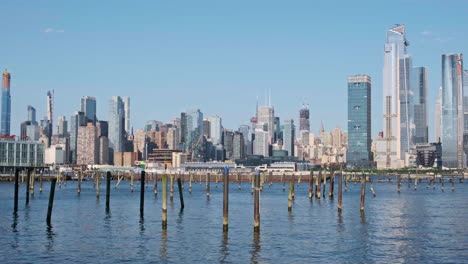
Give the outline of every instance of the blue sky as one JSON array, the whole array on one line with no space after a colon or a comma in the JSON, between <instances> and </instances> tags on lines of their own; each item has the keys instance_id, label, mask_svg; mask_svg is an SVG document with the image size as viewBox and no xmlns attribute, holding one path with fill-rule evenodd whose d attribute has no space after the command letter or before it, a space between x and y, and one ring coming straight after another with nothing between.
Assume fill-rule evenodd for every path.
<instances>
[{"instance_id":1,"label":"blue sky","mask_svg":"<svg viewBox=\"0 0 468 264\"><path fill-rule=\"evenodd\" d=\"M80 97L86 95L98 97L98 119L107 120L109 98L114 95L130 96L132 101L132 122L135 129L143 127L145 121L153 119L167 122L186 109L200 108L205 115L218 115L222 117L224 126L233 129L246 122L254 113L257 96L262 103L266 89L270 89L275 111L282 119L291 118L298 119L298 110L303 102L310 104L312 129L316 132L322 119L327 130L339 126L346 130L347 76L362 73L372 76L373 137L381 130L381 103L383 48L386 30L397 23L406 25L413 65L429 67L429 105L430 135L433 135L434 106L441 77L441 53L462 53L468 50L468 1L460 0L443 1L417 0L377 1L275 1L251 0L225 1L217 0L177 1L95 1L0 0L2 27L0 67L8 69L12 75L12 131L18 134L20 122L26 119L26 106L31 103L38 111L38 118L45 116L46 90L55 90L55 117L63 113L67 118L79 108Z\"/></svg>"}]
</instances>

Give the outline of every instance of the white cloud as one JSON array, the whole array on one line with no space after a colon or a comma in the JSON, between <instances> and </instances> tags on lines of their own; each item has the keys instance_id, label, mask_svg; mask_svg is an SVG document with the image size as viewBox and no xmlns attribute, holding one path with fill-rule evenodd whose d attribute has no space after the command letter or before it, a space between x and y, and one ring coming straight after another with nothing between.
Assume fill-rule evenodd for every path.
<instances>
[{"instance_id":1,"label":"white cloud","mask_svg":"<svg viewBox=\"0 0 468 264\"><path fill-rule=\"evenodd\" d=\"M431 35L432 35L432 32L428 30L424 30L426 31L422 31L421 34L422 35L426 36Z\"/></svg>"},{"instance_id":2,"label":"white cloud","mask_svg":"<svg viewBox=\"0 0 468 264\"><path fill-rule=\"evenodd\" d=\"M45 33L63 33L66 31L62 29L47 28L42 31Z\"/></svg>"}]
</instances>

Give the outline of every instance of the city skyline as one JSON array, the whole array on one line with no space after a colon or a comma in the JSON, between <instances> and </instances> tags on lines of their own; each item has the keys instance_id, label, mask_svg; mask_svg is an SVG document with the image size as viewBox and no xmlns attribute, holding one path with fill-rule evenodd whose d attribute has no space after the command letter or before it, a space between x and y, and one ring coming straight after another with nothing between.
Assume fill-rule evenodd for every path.
<instances>
[{"instance_id":1,"label":"city skyline","mask_svg":"<svg viewBox=\"0 0 468 264\"><path fill-rule=\"evenodd\" d=\"M124 30L122 36L131 36L132 41L123 46L117 45L106 54L103 44L86 47L87 55L82 48L68 42L87 33L88 25L77 26L78 17L72 16L67 24L62 23L60 17L44 19L53 9L69 15L70 9L54 1L47 1L42 9L25 22L12 17L19 9L31 15L40 7L34 3L26 8L19 3L6 2L7 16L13 24L5 30L12 37L5 47L9 50L0 66L8 69L12 74L12 133L19 134L19 125L25 118L25 108L28 104L36 107L39 118L45 115L42 96L47 90L55 90L55 113L69 117L80 106L76 98L91 95L98 99L98 118L106 120L106 103L111 95L130 96L134 103L132 107L132 125L139 129L150 119L168 121L185 109L200 108L208 116L222 116L226 127L236 128L254 114L256 98L267 88L272 90L272 103L282 119L298 119L297 108L304 103L309 103L311 131L317 131L322 119L327 129L337 126L346 128L346 88L345 84L347 76L360 73L370 75L373 80L373 139L383 129L379 120L382 114L380 109L381 87L382 43L385 37L384 32L395 23L407 24L415 65L428 67L429 140L434 141L434 105L440 83L440 54L462 53L467 41L454 19L467 8L464 4L453 7L447 4L434 2L431 6L420 5L418 1L399 1L410 10L418 8L420 16L414 18L396 11L396 7L388 6L389 12L374 23L366 23L373 10L380 8L380 4L371 2L355 4L344 3L333 12L347 17L347 10L355 10L365 4L370 13L362 18L356 17L352 28L340 21L334 22L326 18L331 4L324 3L314 4L300 2L283 10L275 2L265 7L260 3L249 4L249 12L243 10L243 3L224 3L213 6L202 3L206 11L200 9L194 4L186 3L184 12L196 11L198 15L172 24L163 13L178 10L178 6L168 3L148 4L148 10L157 10L156 15L165 27L148 24L139 31ZM38 39L37 48L51 47L45 54L24 50L20 44L26 39ZM167 43L195 41L179 58L174 52L181 46L170 48ZM212 43L196 42L197 36L186 32L189 21L191 31L213 35ZM143 12L142 16L127 23L125 29L138 28L150 14ZM239 91L226 101L216 98L214 90ZM148 45L157 40L147 36L151 33L165 37L166 42L159 42L150 50ZM129 16L138 10L132 9L124 11L118 10L108 17ZM209 50L214 52L195 71L194 64ZM96 33L104 33L112 25L100 22L96 26ZM122 51L117 67L115 59L105 60L116 51ZM294 15L296 19L275 21L273 16L283 14L287 17ZM95 36L104 43L119 36L104 36ZM249 13L265 9L271 12L254 17ZM234 13L223 18L209 12L216 11L221 15L232 9ZM432 20L436 6L440 7L436 17L442 18L436 24ZM228 26L226 31L210 24L215 21ZM75 62L68 70L56 68L58 64L67 64ZM153 107L154 98L174 98L157 104ZM245 22L251 24L251 31L240 32ZM54 78L40 78L54 71ZM366 38L351 38L357 34L365 34ZM142 54L151 58L159 58L150 63ZM344 38L349 49L341 49ZM27 29L21 36L12 32ZM222 52L214 47L226 47L226 52ZM324 27L317 21L321 19L328 24ZM91 13L90 20L97 19L96 13ZM236 108L240 102L249 107ZM34 67L40 60L44 67ZM179 65L181 69L174 72L174 65ZM237 45L226 45L234 39ZM175 97L171 94L175 91L182 91ZM256 40L265 45L254 45ZM97 3L96 10L104 7ZM254 37L251 32L262 33ZM21 97L24 92L32 96ZM171 55L171 60L161 52ZM24 54L25 58L13 55ZM139 52L134 49L142 45ZM41 18L43 22L35 24Z\"/></svg>"}]
</instances>

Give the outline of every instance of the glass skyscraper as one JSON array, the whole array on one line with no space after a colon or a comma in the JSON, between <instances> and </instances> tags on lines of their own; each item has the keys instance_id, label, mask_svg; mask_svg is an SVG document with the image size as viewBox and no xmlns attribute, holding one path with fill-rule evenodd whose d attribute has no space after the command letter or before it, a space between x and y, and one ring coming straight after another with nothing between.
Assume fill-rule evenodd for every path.
<instances>
[{"instance_id":1,"label":"glass skyscraper","mask_svg":"<svg viewBox=\"0 0 468 264\"><path fill-rule=\"evenodd\" d=\"M111 161L113 161L113 156L115 152L124 152L124 120L125 115L124 110L124 104L120 96L113 96L110 101L109 108L109 132L108 130L109 136L109 152Z\"/></svg>"},{"instance_id":2,"label":"glass skyscraper","mask_svg":"<svg viewBox=\"0 0 468 264\"><path fill-rule=\"evenodd\" d=\"M415 131L413 135L414 139L413 140L414 143L428 143L428 134L427 111L427 96L428 86L427 81L428 77L427 68L423 67L417 67L412 69L412 83L411 83L413 94L414 121L415 127Z\"/></svg>"},{"instance_id":3,"label":"glass skyscraper","mask_svg":"<svg viewBox=\"0 0 468 264\"><path fill-rule=\"evenodd\" d=\"M77 160L77 147L78 131L78 127L86 125L87 120L86 119L84 112L77 111L71 116L70 121L70 155L69 160L74 164L76 164Z\"/></svg>"},{"instance_id":4,"label":"glass skyscraper","mask_svg":"<svg viewBox=\"0 0 468 264\"><path fill-rule=\"evenodd\" d=\"M194 152L194 158L200 158L199 156L201 152L202 144L201 138L203 135L203 113L199 109L186 112L187 127L186 134L186 149Z\"/></svg>"},{"instance_id":5,"label":"glass skyscraper","mask_svg":"<svg viewBox=\"0 0 468 264\"><path fill-rule=\"evenodd\" d=\"M1 113L0 130L0 134L3 135L5 134L10 135L10 131L11 109L11 104L10 85L11 77L10 73L5 71L4 73L3 71L2 81L2 85L1 106Z\"/></svg>"},{"instance_id":6,"label":"glass skyscraper","mask_svg":"<svg viewBox=\"0 0 468 264\"><path fill-rule=\"evenodd\" d=\"M288 156L294 156L294 150L295 132L295 128L294 123L292 119L288 120L284 120L283 130L283 149L287 151L288 152Z\"/></svg>"},{"instance_id":7,"label":"glass skyscraper","mask_svg":"<svg viewBox=\"0 0 468 264\"><path fill-rule=\"evenodd\" d=\"M81 112L83 112L84 113L86 118L86 122L91 122L94 124L96 124L97 119L96 112L96 98L88 96L85 96L81 98Z\"/></svg>"},{"instance_id":8,"label":"glass skyscraper","mask_svg":"<svg viewBox=\"0 0 468 264\"><path fill-rule=\"evenodd\" d=\"M348 77L348 150L346 158L348 166L359 168L367 168L372 167L371 138L371 78L366 75L357 75Z\"/></svg>"},{"instance_id":9,"label":"glass skyscraper","mask_svg":"<svg viewBox=\"0 0 468 264\"><path fill-rule=\"evenodd\" d=\"M462 54L450 54L446 55L442 55L442 91L441 114L441 130L442 156L443 166L451 168L463 168L464 164L463 151L463 128L464 124L463 107L463 65Z\"/></svg>"}]
</instances>

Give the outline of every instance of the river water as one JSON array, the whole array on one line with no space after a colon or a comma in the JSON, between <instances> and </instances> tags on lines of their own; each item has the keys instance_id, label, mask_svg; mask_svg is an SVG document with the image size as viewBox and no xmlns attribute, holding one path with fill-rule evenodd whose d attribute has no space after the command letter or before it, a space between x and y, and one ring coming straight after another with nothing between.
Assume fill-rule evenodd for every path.
<instances>
[{"instance_id":1,"label":"river water","mask_svg":"<svg viewBox=\"0 0 468 264\"><path fill-rule=\"evenodd\" d=\"M367 189L366 194L365 215L360 214L360 184L349 183L347 192L343 192L343 213L339 217L337 211L337 199L308 200L308 182L295 187L295 198L291 214L287 209L287 190L283 192L281 183L275 183L270 187L266 184L261 196L261 230L259 234L253 233L253 197L250 192L250 183L243 183L240 191L237 183L230 183L230 194L229 231L227 235L222 233L222 184L211 183L211 198L207 200L205 194L205 183L194 183L192 194L188 194L188 182L184 188L185 210L181 213L176 184L173 201L168 201L168 229L164 232L161 227L161 183L158 196L154 196L152 182L145 192L145 211L143 219L139 213L140 186L136 183L134 192L130 191L129 182L123 182L116 188L111 189L111 208L108 214L105 209L105 182L101 186L101 198L97 199L91 182L83 182L81 195L77 196L77 182L71 182L56 188L51 228L45 224L50 183L44 181L44 190L40 194L38 184L28 206L25 205L25 183L20 186L19 210L17 216L13 215L14 184L9 182L0 182L0 263L111 263L120 262L143 263L384 263L468 263L468 188L466 183L456 183L453 193L449 183L445 183L445 193L438 182L435 190L424 181L415 191L404 182L399 195L395 182L374 183L376 197Z\"/></svg>"}]
</instances>

